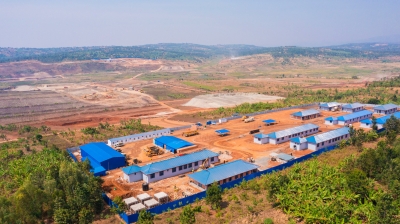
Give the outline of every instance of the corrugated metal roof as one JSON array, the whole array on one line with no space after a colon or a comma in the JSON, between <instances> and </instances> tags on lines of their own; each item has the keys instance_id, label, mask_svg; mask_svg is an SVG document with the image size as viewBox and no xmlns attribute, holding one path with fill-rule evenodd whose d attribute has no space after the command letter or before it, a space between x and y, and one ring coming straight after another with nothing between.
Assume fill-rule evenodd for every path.
<instances>
[{"instance_id":1,"label":"corrugated metal roof","mask_svg":"<svg viewBox=\"0 0 400 224\"><path fill-rule=\"evenodd\" d=\"M192 146L193 144L189 142L182 139L178 138L174 136L162 136L160 137L154 139L154 140L161 143L165 145L167 145L175 149L183 148L185 147Z\"/></svg>"},{"instance_id":2,"label":"corrugated metal roof","mask_svg":"<svg viewBox=\"0 0 400 224\"><path fill-rule=\"evenodd\" d=\"M297 143L301 144L299 143L304 143L308 141L304 138L296 137L294 138L293 139L292 137L291 142Z\"/></svg>"},{"instance_id":3,"label":"corrugated metal roof","mask_svg":"<svg viewBox=\"0 0 400 224\"><path fill-rule=\"evenodd\" d=\"M145 175L150 174L166 170L172 168L190 163L191 163L209 158L218 156L219 154L216 153L209 150L202 150L197 152L196 152L177 157L162 161L156 162L146 165L141 168L141 170Z\"/></svg>"},{"instance_id":4,"label":"corrugated metal roof","mask_svg":"<svg viewBox=\"0 0 400 224\"><path fill-rule=\"evenodd\" d=\"M351 109L363 107L365 105L358 103L353 103L351 104L347 104L342 106L342 108L347 109Z\"/></svg>"},{"instance_id":5,"label":"corrugated metal roof","mask_svg":"<svg viewBox=\"0 0 400 224\"><path fill-rule=\"evenodd\" d=\"M249 163L242 160L237 160L232 162L231 162L221 165L188 175L190 178L204 185L208 185L233 176L258 168L258 166L254 164Z\"/></svg>"},{"instance_id":6,"label":"corrugated metal roof","mask_svg":"<svg viewBox=\"0 0 400 224\"><path fill-rule=\"evenodd\" d=\"M338 119L334 117L328 117L326 118L325 119L325 120L330 121L332 120L333 121Z\"/></svg>"},{"instance_id":7,"label":"corrugated metal roof","mask_svg":"<svg viewBox=\"0 0 400 224\"><path fill-rule=\"evenodd\" d=\"M312 136L306 138L307 142L315 144L329 140L346 134L349 134L349 129L348 127L344 127L342 128L341 128L324 133L318 135Z\"/></svg>"},{"instance_id":8,"label":"corrugated metal roof","mask_svg":"<svg viewBox=\"0 0 400 224\"><path fill-rule=\"evenodd\" d=\"M106 170L103 166L94 160L89 157L84 157L80 160L83 161L89 160L90 162L91 167L92 167L90 171L94 173L95 174L97 174L105 172Z\"/></svg>"},{"instance_id":9,"label":"corrugated metal roof","mask_svg":"<svg viewBox=\"0 0 400 224\"><path fill-rule=\"evenodd\" d=\"M260 138L261 139L269 137L267 134L259 133L254 135L252 135L256 138Z\"/></svg>"},{"instance_id":10,"label":"corrugated metal roof","mask_svg":"<svg viewBox=\"0 0 400 224\"><path fill-rule=\"evenodd\" d=\"M288 154L283 153L279 153L276 157L279 159L286 161L290 161L296 158Z\"/></svg>"},{"instance_id":11,"label":"corrugated metal roof","mask_svg":"<svg viewBox=\"0 0 400 224\"><path fill-rule=\"evenodd\" d=\"M385 124L386 122L392 115L398 119L400 119L400 112L396 112L390 115L387 115L376 119L377 124Z\"/></svg>"},{"instance_id":12,"label":"corrugated metal roof","mask_svg":"<svg viewBox=\"0 0 400 224\"><path fill-rule=\"evenodd\" d=\"M337 117L337 120L341 121L345 121L356 118L367 115L372 115L372 112L367 110L364 110L360 111L349 114Z\"/></svg>"},{"instance_id":13,"label":"corrugated metal roof","mask_svg":"<svg viewBox=\"0 0 400 224\"><path fill-rule=\"evenodd\" d=\"M275 120L271 119L266 119L268 120L264 120L262 121L268 124L277 122Z\"/></svg>"},{"instance_id":14,"label":"corrugated metal roof","mask_svg":"<svg viewBox=\"0 0 400 224\"><path fill-rule=\"evenodd\" d=\"M313 109L309 109L307 110L296 112L292 114L293 116L302 117L316 114L320 114L320 111Z\"/></svg>"},{"instance_id":15,"label":"corrugated metal roof","mask_svg":"<svg viewBox=\"0 0 400 224\"><path fill-rule=\"evenodd\" d=\"M124 155L123 155L107 145L105 143L101 142L93 142L80 146L79 148L83 151L84 151L94 159L98 162L100 163L109 159L117 157L124 157Z\"/></svg>"},{"instance_id":16,"label":"corrugated metal roof","mask_svg":"<svg viewBox=\"0 0 400 224\"><path fill-rule=\"evenodd\" d=\"M371 124L372 124L372 120L370 119L363 119L365 120L361 120L360 123Z\"/></svg>"},{"instance_id":17,"label":"corrugated metal roof","mask_svg":"<svg viewBox=\"0 0 400 224\"><path fill-rule=\"evenodd\" d=\"M320 107L330 107L328 108L334 107L342 105L336 102L327 102L329 103L324 103L320 104Z\"/></svg>"},{"instance_id":18,"label":"corrugated metal roof","mask_svg":"<svg viewBox=\"0 0 400 224\"><path fill-rule=\"evenodd\" d=\"M226 129L221 129L214 131L218 133L219 134L223 134L231 132L230 131Z\"/></svg>"},{"instance_id":19,"label":"corrugated metal roof","mask_svg":"<svg viewBox=\"0 0 400 224\"><path fill-rule=\"evenodd\" d=\"M113 138L112 138L108 140L113 142L118 141L122 141L122 142L130 138L136 138L140 136L143 136L141 135L145 133L138 133L140 134L135 134L121 137ZM167 129L156 130L156 131L146 132L147 134L152 135L153 133L154 132L170 132L170 128L165 128Z\"/></svg>"},{"instance_id":20,"label":"corrugated metal roof","mask_svg":"<svg viewBox=\"0 0 400 224\"><path fill-rule=\"evenodd\" d=\"M319 128L320 127L314 124L306 124L304 125L292 128L287 129L285 130L274 132L269 134L269 137L274 139L290 135L301 132L312 129L317 128Z\"/></svg>"},{"instance_id":21,"label":"corrugated metal roof","mask_svg":"<svg viewBox=\"0 0 400 224\"><path fill-rule=\"evenodd\" d=\"M398 106L394 104L384 104L386 105L382 105L380 106L374 107L374 110L388 110L396 108L397 110Z\"/></svg>"},{"instance_id":22,"label":"corrugated metal roof","mask_svg":"<svg viewBox=\"0 0 400 224\"><path fill-rule=\"evenodd\" d=\"M139 172L141 171L141 167L136 165L133 165L123 168L122 169L123 172L128 175L134 173Z\"/></svg>"}]
</instances>

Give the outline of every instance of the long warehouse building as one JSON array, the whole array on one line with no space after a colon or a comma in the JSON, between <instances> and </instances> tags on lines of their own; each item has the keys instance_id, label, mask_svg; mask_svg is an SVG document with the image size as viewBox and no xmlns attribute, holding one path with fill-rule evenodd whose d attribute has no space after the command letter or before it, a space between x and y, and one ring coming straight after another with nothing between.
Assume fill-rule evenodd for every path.
<instances>
[{"instance_id":1,"label":"long warehouse building","mask_svg":"<svg viewBox=\"0 0 400 224\"><path fill-rule=\"evenodd\" d=\"M290 141L291 138L308 136L318 132L320 127L314 124L306 124L304 125L280 131L275 132L268 134L270 144L279 144L285 142Z\"/></svg>"},{"instance_id":2,"label":"long warehouse building","mask_svg":"<svg viewBox=\"0 0 400 224\"><path fill-rule=\"evenodd\" d=\"M400 119L400 112L396 112L393 114L384 116L376 119L377 130L379 130L383 128L383 126L389 118L393 115L395 118ZM367 128L372 128L373 124L371 119L366 119L361 121L360 122L360 127Z\"/></svg>"},{"instance_id":3,"label":"long warehouse building","mask_svg":"<svg viewBox=\"0 0 400 224\"><path fill-rule=\"evenodd\" d=\"M314 151L318 150L339 144L341 140L347 140L350 136L348 127L345 127L323 133L318 135L312 136L306 138L307 144L307 148Z\"/></svg>"},{"instance_id":4,"label":"long warehouse building","mask_svg":"<svg viewBox=\"0 0 400 224\"><path fill-rule=\"evenodd\" d=\"M123 168L124 178L127 182L134 182L142 180L147 183L153 182L196 170L203 165L207 167L214 163L219 162L218 154L209 150L203 150L196 152L161 161L149 164L142 167L135 165Z\"/></svg>"},{"instance_id":5,"label":"long warehouse building","mask_svg":"<svg viewBox=\"0 0 400 224\"><path fill-rule=\"evenodd\" d=\"M372 112L367 110L363 110L357 112L341 116L337 117L337 121L339 125L346 125L358 122L365 119L372 117Z\"/></svg>"}]
</instances>

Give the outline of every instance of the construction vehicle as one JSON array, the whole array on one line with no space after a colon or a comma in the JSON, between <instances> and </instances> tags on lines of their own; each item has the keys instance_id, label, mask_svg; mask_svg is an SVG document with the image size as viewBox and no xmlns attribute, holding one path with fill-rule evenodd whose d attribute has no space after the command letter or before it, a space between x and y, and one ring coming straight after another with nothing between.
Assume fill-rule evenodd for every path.
<instances>
[{"instance_id":1,"label":"construction vehicle","mask_svg":"<svg viewBox=\"0 0 400 224\"><path fill-rule=\"evenodd\" d=\"M206 159L202 162L204 163L202 163L197 171L198 172L199 172L208 168L208 164L209 158Z\"/></svg>"},{"instance_id":2,"label":"construction vehicle","mask_svg":"<svg viewBox=\"0 0 400 224\"><path fill-rule=\"evenodd\" d=\"M249 116L246 115L242 116L242 121L245 121L248 117Z\"/></svg>"},{"instance_id":3,"label":"construction vehicle","mask_svg":"<svg viewBox=\"0 0 400 224\"><path fill-rule=\"evenodd\" d=\"M247 118L243 121L246 123L251 122L255 120L254 117L248 117L250 118Z\"/></svg>"},{"instance_id":4,"label":"construction vehicle","mask_svg":"<svg viewBox=\"0 0 400 224\"><path fill-rule=\"evenodd\" d=\"M196 130L192 131L187 131L182 133L182 136L188 137L193 136L198 134L200 133Z\"/></svg>"},{"instance_id":5,"label":"construction vehicle","mask_svg":"<svg viewBox=\"0 0 400 224\"><path fill-rule=\"evenodd\" d=\"M158 147L154 146L148 146L145 148L146 156L151 157L159 155L161 155L165 152L161 150Z\"/></svg>"},{"instance_id":6,"label":"construction vehicle","mask_svg":"<svg viewBox=\"0 0 400 224\"><path fill-rule=\"evenodd\" d=\"M116 147L120 147L124 146L124 143L120 142L119 142L115 144Z\"/></svg>"}]
</instances>

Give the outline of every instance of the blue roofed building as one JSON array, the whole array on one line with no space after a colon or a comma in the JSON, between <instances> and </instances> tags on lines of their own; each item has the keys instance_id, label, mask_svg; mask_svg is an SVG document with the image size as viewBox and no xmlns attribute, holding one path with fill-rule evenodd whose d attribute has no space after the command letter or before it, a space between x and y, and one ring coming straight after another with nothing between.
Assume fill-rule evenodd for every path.
<instances>
[{"instance_id":1,"label":"blue roofed building","mask_svg":"<svg viewBox=\"0 0 400 224\"><path fill-rule=\"evenodd\" d=\"M303 150L307 149L307 140L304 138L299 137L295 137L290 140L290 148L296 150Z\"/></svg>"},{"instance_id":2,"label":"blue roofed building","mask_svg":"<svg viewBox=\"0 0 400 224\"><path fill-rule=\"evenodd\" d=\"M269 136L267 134L259 133L254 135L253 134L254 139L254 143L261 144L265 144L269 143Z\"/></svg>"},{"instance_id":3,"label":"blue roofed building","mask_svg":"<svg viewBox=\"0 0 400 224\"><path fill-rule=\"evenodd\" d=\"M397 112L397 110L398 106L394 104L384 104L386 105L382 105L380 106L374 107L374 113L386 115L391 114Z\"/></svg>"},{"instance_id":4,"label":"blue roofed building","mask_svg":"<svg viewBox=\"0 0 400 224\"><path fill-rule=\"evenodd\" d=\"M328 103L322 103L319 105L319 109L321 110L330 111L338 111L336 110L340 109L341 106L342 105L336 102L330 102Z\"/></svg>"},{"instance_id":5,"label":"blue roofed building","mask_svg":"<svg viewBox=\"0 0 400 224\"><path fill-rule=\"evenodd\" d=\"M226 129L220 129L215 131L219 136L223 136L228 135L230 131Z\"/></svg>"},{"instance_id":6,"label":"blue roofed building","mask_svg":"<svg viewBox=\"0 0 400 224\"><path fill-rule=\"evenodd\" d=\"M88 159L91 163L92 168L93 166L93 172L98 172L94 174L98 175L97 176L101 175L105 175L105 171L115 169L120 167L125 166L125 156L115 150L102 142L94 142L83 145L79 147L81 151L82 161Z\"/></svg>"},{"instance_id":7,"label":"blue roofed building","mask_svg":"<svg viewBox=\"0 0 400 224\"><path fill-rule=\"evenodd\" d=\"M218 158L219 154L208 150L201 150L196 152L152 163L146 165L141 167L136 165L131 166L123 168L124 178L127 182L133 182L142 180L147 183L153 182L174 176L180 175L184 173L190 172L197 169L202 166L208 167L214 163L219 162Z\"/></svg>"},{"instance_id":8,"label":"blue roofed building","mask_svg":"<svg viewBox=\"0 0 400 224\"><path fill-rule=\"evenodd\" d=\"M334 125L338 124L338 122L337 118L333 117L328 117L326 118L325 119L325 124L330 125Z\"/></svg>"},{"instance_id":9,"label":"blue roofed building","mask_svg":"<svg viewBox=\"0 0 400 224\"><path fill-rule=\"evenodd\" d=\"M350 137L349 133L349 129L348 127L345 127L323 133L318 135L312 136L306 138L308 146L308 149L316 151L325 148L339 144L342 140L346 140Z\"/></svg>"},{"instance_id":10,"label":"blue roofed building","mask_svg":"<svg viewBox=\"0 0 400 224\"><path fill-rule=\"evenodd\" d=\"M372 112L367 110L363 110L361 111L355 112L350 114L344 115L337 117L338 123L340 125L346 125L361 121L362 120L372 117Z\"/></svg>"},{"instance_id":11,"label":"blue roofed building","mask_svg":"<svg viewBox=\"0 0 400 224\"><path fill-rule=\"evenodd\" d=\"M188 175L190 179L190 183L195 185L206 190L209 186L215 182L219 184L223 184L243 177L249 175L258 171L258 166L254 164L246 162L242 160L236 160L231 162L227 163L205 170Z\"/></svg>"},{"instance_id":12,"label":"blue roofed building","mask_svg":"<svg viewBox=\"0 0 400 224\"><path fill-rule=\"evenodd\" d=\"M299 111L292 114L291 115L292 118L297 119L303 120L307 120L319 117L320 116L320 111L313 109L309 109L307 110Z\"/></svg>"},{"instance_id":13,"label":"blue roofed building","mask_svg":"<svg viewBox=\"0 0 400 224\"><path fill-rule=\"evenodd\" d=\"M154 145L167 150L173 153L176 153L181 150L188 147L195 146L195 145L189 142L182 139L178 138L174 136L163 136L153 139L153 141Z\"/></svg>"},{"instance_id":14,"label":"blue roofed building","mask_svg":"<svg viewBox=\"0 0 400 224\"><path fill-rule=\"evenodd\" d=\"M269 143L272 144L278 144L289 141L291 138L298 137L302 137L306 136L311 135L318 132L320 127L314 124L306 124L304 125L280 131L275 132L268 134L269 138Z\"/></svg>"},{"instance_id":15,"label":"blue roofed building","mask_svg":"<svg viewBox=\"0 0 400 224\"><path fill-rule=\"evenodd\" d=\"M400 119L400 112L396 112L393 114L384 116L376 119L377 130L379 130L383 128L383 126L390 117L393 116L398 119ZM361 123L360 127L367 128L372 128L372 120L370 119L366 119L359 122Z\"/></svg>"},{"instance_id":16,"label":"blue roofed building","mask_svg":"<svg viewBox=\"0 0 400 224\"><path fill-rule=\"evenodd\" d=\"M353 103L351 104L346 104L342 106L342 111L349 112L353 113L354 112L360 111L365 109L363 104L357 103Z\"/></svg>"}]
</instances>

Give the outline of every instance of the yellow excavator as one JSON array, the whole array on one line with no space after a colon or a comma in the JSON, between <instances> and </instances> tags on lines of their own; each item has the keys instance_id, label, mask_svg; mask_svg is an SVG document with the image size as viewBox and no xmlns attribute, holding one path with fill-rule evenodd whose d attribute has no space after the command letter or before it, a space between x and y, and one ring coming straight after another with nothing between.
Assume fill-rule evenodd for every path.
<instances>
[{"instance_id":1,"label":"yellow excavator","mask_svg":"<svg viewBox=\"0 0 400 224\"><path fill-rule=\"evenodd\" d=\"M193 136L198 134L200 133L196 130L192 130L194 131L187 131L182 133L182 136L188 137Z\"/></svg>"},{"instance_id":2,"label":"yellow excavator","mask_svg":"<svg viewBox=\"0 0 400 224\"><path fill-rule=\"evenodd\" d=\"M154 156L161 155L165 152L164 151L159 149L158 147L154 146L148 146L145 148L146 156L150 157Z\"/></svg>"},{"instance_id":3,"label":"yellow excavator","mask_svg":"<svg viewBox=\"0 0 400 224\"><path fill-rule=\"evenodd\" d=\"M198 169L197 172L199 172L208 168L208 164L209 158L205 159Z\"/></svg>"}]
</instances>

